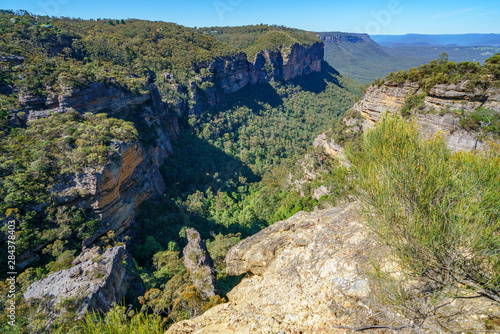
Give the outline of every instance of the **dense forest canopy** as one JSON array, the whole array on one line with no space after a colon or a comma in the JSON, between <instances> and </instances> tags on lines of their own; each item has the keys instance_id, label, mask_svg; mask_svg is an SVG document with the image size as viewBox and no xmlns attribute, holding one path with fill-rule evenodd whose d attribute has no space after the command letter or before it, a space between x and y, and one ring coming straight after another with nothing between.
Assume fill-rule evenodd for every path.
<instances>
[{"instance_id":1,"label":"dense forest canopy","mask_svg":"<svg viewBox=\"0 0 500 334\"><path fill-rule=\"evenodd\" d=\"M197 30L205 34L209 34L218 40L222 41L234 46L248 54L251 59L258 51L266 49L275 51L279 50L283 47L289 46L296 43L303 45L310 45L319 41L319 39L316 33L274 25L271 26L262 24L260 25L255 25L236 27L220 27L200 28Z\"/></svg>"}]
</instances>

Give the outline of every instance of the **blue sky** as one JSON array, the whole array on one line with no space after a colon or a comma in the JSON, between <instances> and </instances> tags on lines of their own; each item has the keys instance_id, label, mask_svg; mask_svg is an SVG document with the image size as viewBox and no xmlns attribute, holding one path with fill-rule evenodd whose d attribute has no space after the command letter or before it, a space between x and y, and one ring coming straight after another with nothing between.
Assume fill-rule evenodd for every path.
<instances>
[{"instance_id":1,"label":"blue sky","mask_svg":"<svg viewBox=\"0 0 500 334\"><path fill-rule=\"evenodd\" d=\"M1 9L25 9L35 14L89 18L135 18L173 22L187 26L230 26L262 23L284 25L314 31L330 31L363 32L371 34L402 34L411 33L434 34L484 33L500 33L500 1L496 0L479 1L459 0L451 1L411 0L357 1L347 0L337 1L311 0L307 1L289 0L165 0L161 1L113 0L32 0L28 1L18 0L2 0L0 4Z\"/></svg>"}]
</instances>

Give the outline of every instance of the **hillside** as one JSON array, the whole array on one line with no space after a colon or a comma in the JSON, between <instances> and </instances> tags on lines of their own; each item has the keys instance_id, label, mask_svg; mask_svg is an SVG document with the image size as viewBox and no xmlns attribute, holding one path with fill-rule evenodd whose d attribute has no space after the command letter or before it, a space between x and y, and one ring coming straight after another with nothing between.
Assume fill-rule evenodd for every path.
<instances>
[{"instance_id":1,"label":"hillside","mask_svg":"<svg viewBox=\"0 0 500 334\"><path fill-rule=\"evenodd\" d=\"M249 26L231 27L221 27L199 28L198 32L209 35L218 40L234 46L248 54L249 58L253 57L258 51L266 49L273 51L279 51L283 45L291 45L295 43L303 45L310 45L319 41L316 33L289 28L282 26L254 25Z\"/></svg>"},{"instance_id":2,"label":"hillside","mask_svg":"<svg viewBox=\"0 0 500 334\"><path fill-rule=\"evenodd\" d=\"M369 36L365 34L359 34L336 32L321 32L319 34L325 45L325 60L332 66L347 76L363 84L368 84L378 78L382 78L391 72L409 69L427 63L436 58L442 53L447 53L450 61L459 62L469 61L482 63L488 58L499 52L500 48L489 43L485 46L446 46L439 44L434 44L434 39L429 39L428 43L412 44L390 43L384 44L385 38L391 40L399 36Z\"/></svg>"},{"instance_id":3,"label":"hillside","mask_svg":"<svg viewBox=\"0 0 500 334\"><path fill-rule=\"evenodd\" d=\"M0 135L0 206L3 236L0 240L1 251L7 253L9 221L15 222L16 252L19 286L15 299L19 310L17 328L7 326L6 297L0 306L2 330L31 333L36 331L83 330L80 319L93 309L113 315L124 311L111 305L125 298L139 312L133 323L151 311L164 317L163 326L191 316L184 302L195 302L196 313L220 302L237 280L225 274L223 257L231 245L280 219L287 218L299 210L329 205L337 200L337 195L312 198L315 187L293 185L287 173L311 148L312 141L350 108L360 94L358 85L323 62L323 44L314 34L281 27L256 26L235 28L228 42L220 41L201 29L195 30L170 23L135 20L87 20L43 17L4 11L0 15L2 43L0 96L2 131ZM186 226L197 228L219 274L214 274L220 293L202 294L196 276L196 268L184 263L181 251L187 243ZM81 286L93 286L84 303ZM8 293L9 281L2 281L1 295ZM324 178L335 182L336 178L323 168ZM105 324L99 319L87 318L86 323ZM7 257L2 257L1 264L5 269ZM239 39L240 34L248 40L243 43ZM156 304L161 293L162 304ZM39 306L48 311L37 312Z\"/></svg>"},{"instance_id":4,"label":"hillside","mask_svg":"<svg viewBox=\"0 0 500 334\"><path fill-rule=\"evenodd\" d=\"M319 34L325 45L325 59L329 64L337 69L345 75L363 84L368 84L377 78L386 76L388 73L399 70L405 70L428 62L426 58L407 54L403 55L394 56L386 52L385 48L381 47L376 43L366 34L356 34L336 32L320 32Z\"/></svg>"}]
</instances>

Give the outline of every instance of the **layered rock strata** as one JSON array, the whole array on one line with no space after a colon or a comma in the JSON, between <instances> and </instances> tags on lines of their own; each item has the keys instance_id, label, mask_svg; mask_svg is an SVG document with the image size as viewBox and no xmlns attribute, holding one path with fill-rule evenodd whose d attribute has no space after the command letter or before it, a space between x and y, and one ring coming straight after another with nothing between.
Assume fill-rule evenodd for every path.
<instances>
[{"instance_id":1,"label":"layered rock strata","mask_svg":"<svg viewBox=\"0 0 500 334\"><path fill-rule=\"evenodd\" d=\"M324 52L323 44L319 42L308 46L301 45L297 43L280 51L263 50L257 53L252 60L248 59L247 55L242 52L232 56L218 57L213 62L202 62L195 64L194 69L198 74L189 84L190 95L194 103L189 110L191 114L201 113L202 109L202 101L206 100L211 107L223 100L227 94L235 92L250 84L260 84L275 80L291 80L299 76L321 71Z\"/></svg>"},{"instance_id":2,"label":"layered rock strata","mask_svg":"<svg viewBox=\"0 0 500 334\"><path fill-rule=\"evenodd\" d=\"M467 132L459 127L459 118L452 114L456 110L465 113L471 113L480 107L500 111L500 88L491 88L484 90L476 89L472 91L466 88L466 83L443 85L437 85L426 92L416 82L407 82L403 84L386 83L380 86L374 85L369 86L363 99L354 105L354 109L360 112L365 119L364 128L369 127L380 119L385 112L393 113L399 111L405 104L407 96L425 94L422 101L423 105L414 116L422 131L426 136L431 137L439 133L443 134L450 148L454 150L469 150L481 147L485 144L478 140L478 134Z\"/></svg>"}]
</instances>

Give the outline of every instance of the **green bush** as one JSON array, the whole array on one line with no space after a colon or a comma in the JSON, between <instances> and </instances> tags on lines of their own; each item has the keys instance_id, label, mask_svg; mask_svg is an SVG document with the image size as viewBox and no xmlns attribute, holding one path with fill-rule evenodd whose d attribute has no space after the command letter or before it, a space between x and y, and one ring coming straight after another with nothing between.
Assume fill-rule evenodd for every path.
<instances>
[{"instance_id":1,"label":"green bush","mask_svg":"<svg viewBox=\"0 0 500 334\"><path fill-rule=\"evenodd\" d=\"M483 67L479 63L469 62L455 63L447 60L447 53L442 53L438 60L434 60L417 68L412 68L408 71L399 71L395 73L391 73L384 79L378 79L371 84L379 87L385 82L396 84L402 84L406 81L414 82L418 82L420 86L427 91L436 85L441 84L448 84L452 83L457 84L460 82L466 82L466 89L472 91L477 88L480 89L486 89L490 87L500 87L500 61L499 63L500 54L497 54L485 60Z\"/></svg>"},{"instance_id":2,"label":"green bush","mask_svg":"<svg viewBox=\"0 0 500 334\"><path fill-rule=\"evenodd\" d=\"M141 334L163 334L166 330L162 325L162 318L159 316L142 313L134 314L134 312L128 313L127 314L125 306L115 306L103 317L96 313L89 313L84 317L76 331L79 334Z\"/></svg>"},{"instance_id":3,"label":"green bush","mask_svg":"<svg viewBox=\"0 0 500 334\"><path fill-rule=\"evenodd\" d=\"M422 139L415 124L406 122L398 116L385 115L375 128L366 134L359 152L351 149L347 152L357 179L358 195L367 213L367 222L372 231L389 247L403 271L432 280L438 290L449 289L456 291L462 289L470 289L499 301L500 281L500 258L497 253L500 248L500 156L492 150L483 153L473 152L452 153L441 138L430 140Z\"/></svg>"}]
</instances>

